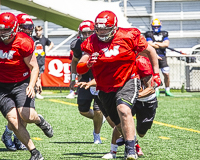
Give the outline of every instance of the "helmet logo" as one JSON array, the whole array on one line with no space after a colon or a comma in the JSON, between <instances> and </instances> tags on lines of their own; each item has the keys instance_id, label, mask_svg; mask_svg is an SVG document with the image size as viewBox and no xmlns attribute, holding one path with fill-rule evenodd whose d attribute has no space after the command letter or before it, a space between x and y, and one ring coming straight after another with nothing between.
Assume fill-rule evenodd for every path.
<instances>
[{"instance_id":1,"label":"helmet logo","mask_svg":"<svg viewBox=\"0 0 200 160\"><path fill-rule=\"evenodd\" d=\"M25 21L25 19L30 19L30 16L28 15L22 15L22 17Z\"/></svg>"},{"instance_id":2,"label":"helmet logo","mask_svg":"<svg viewBox=\"0 0 200 160\"><path fill-rule=\"evenodd\" d=\"M4 29L5 27L5 25L4 24L0 24L0 29Z\"/></svg>"},{"instance_id":3,"label":"helmet logo","mask_svg":"<svg viewBox=\"0 0 200 160\"><path fill-rule=\"evenodd\" d=\"M107 21L107 19L105 18L97 18L96 21L96 23L106 23Z\"/></svg>"},{"instance_id":4,"label":"helmet logo","mask_svg":"<svg viewBox=\"0 0 200 160\"><path fill-rule=\"evenodd\" d=\"M82 22L80 25L81 27L85 25L88 26L90 26L90 22Z\"/></svg>"}]
</instances>

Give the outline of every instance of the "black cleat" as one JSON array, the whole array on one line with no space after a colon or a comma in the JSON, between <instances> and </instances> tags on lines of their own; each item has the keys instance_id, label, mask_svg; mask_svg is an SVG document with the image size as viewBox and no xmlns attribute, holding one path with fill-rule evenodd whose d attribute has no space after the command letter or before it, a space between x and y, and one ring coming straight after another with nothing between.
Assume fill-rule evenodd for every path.
<instances>
[{"instance_id":1,"label":"black cleat","mask_svg":"<svg viewBox=\"0 0 200 160\"><path fill-rule=\"evenodd\" d=\"M31 156L32 157L28 160L44 160L43 156L41 154L37 149Z\"/></svg>"},{"instance_id":2,"label":"black cleat","mask_svg":"<svg viewBox=\"0 0 200 160\"><path fill-rule=\"evenodd\" d=\"M40 116L41 122L39 124L35 124L38 126L42 129L45 135L50 138L53 137L53 129L49 123L41 116L43 115L38 114L39 118Z\"/></svg>"}]
</instances>

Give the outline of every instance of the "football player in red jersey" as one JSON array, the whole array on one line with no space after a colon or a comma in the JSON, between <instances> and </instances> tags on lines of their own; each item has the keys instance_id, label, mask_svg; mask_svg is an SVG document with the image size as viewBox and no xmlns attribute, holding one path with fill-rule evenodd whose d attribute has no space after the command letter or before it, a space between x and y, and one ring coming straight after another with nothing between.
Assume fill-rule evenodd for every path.
<instances>
[{"instance_id":1,"label":"football player in red jersey","mask_svg":"<svg viewBox=\"0 0 200 160\"><path fill-rule=\"evenodd\" d=\"M53 137L53 132L52 128L48 122L46 122L42 116L37 114L35 110L35 102L34 95L35 97L34 87L38 76L39 70L36 58L33 53L34 49L34 42L30 37L25 34L21 32L17 32L18 28L17 19L15 15L9 12L4 13L0 14L0 37L2 41L0 43L0 74L1 72L0 81L0 109L3 115L8 121L8 128L13 131L17 137L27 148L30 152L31 156L30 160L43 160L42 156L38 150L35 147L26 128L26 123L34 123L42 129L45 134L49 137ZM2 140L6 146L9 150L16 150L14 144L7 135L3 134Z\"/></svg>"},{"instance_id":2,"label":"football player in red jersey","mask_svg":"<svg viewBox=\"0 0 200 160\"><path fill-rule=\"evenodd\" d=\"M144 136L148 130L149 129L151 128L156 112L157 104L157 100L155 92L154 83L152 79L153 71L151 64L148 58L144 57L147 55L138 53L140 54L136 59L137 73L139 74L141 83L141 88L143 88L139 91L139 95L137 100L136 103L132 109L132 113L133 117L136 114L137 125L136 130L137 128L137 132L140 137L144 137ZM101 158L106 159L115 159L116 157L117 152L117 148L125 143L123 137L119 137L120 135L116 128L116 126L113 130L110 152L106 154ZM91 86L96 86L96 83L94 79L93 80L87 83L85 83L79 82L78 85L83 88L87 89ZM143 156L144 155L138 143L138 140L136 140L135 149L138 156L139 157ZM106 113L103 112L105 117L108 118Z\"/></svg>"},{"instance_id":3,"label":"football player in red jersey","mask_svg":"<svg viewBox=\"0 0 200 160\"><path fill-rule=\"evenodd\" d=\"M153 67L155 80L158 86L161 84L159 73L157 56L155 50L147 43L145 39L141 34L139 30L135 28L118 28L117 23L117 17L113 12L109 11L103 11L98 14L95 20L95 28L96 34L94 34L89 37L81 44L81 48L85 53L80 60L77 66L77 71L80 75L86 72L91 68L94 77L97 83L97 89L100 90L99 95L101 101L106 111L111 119L116 125L118 130L123 134L125 141L125 150L124 155L126 159L137 159L137 155L135 152L135 131L134 122L132 116L131 110L135 103L138 96L138 91L140 87L140 82L137 76L135 63L136 57L139 52L143 52L147 53Z\"/></svg>"},{"instance_id":4,"label":"football player in red jersey","mask_svg":"<svg viewBox=\"0 0 200 160\"><path fill-rule=\"evenodd\" d=\"M18 30L19 32L23 32L27 34L29 36L31 36L33 31L34 26L33 23L33 22L29 15L25 14L26 13L21 13L16 16L18 21L18 26L19 24ZM26 146L22 143L21 142L16 136L14 133L14 142L12 146L5 146L10 150L27 150ZM11 142L12 141L12 137L13 131L9 130L8 126L6 126L6 128L3 134L7 137L7 141L9 142L9 141ZM7 144L4 145L8 144L10 143L5 143ZM25 125L26 127L26 124Z\"/></svg>"},{"instance_id":5,"label":"football player in red jersey","mask_svg":"<svg viewBox=\"0 0 200 160\"><path fill-rule=\"evenodd\" d=\"M28 14L22 13L20 14L17 15L17 16L19 27L19 29L17 29L21 32L22 32L26 33L28 36L32 36L33 31L34 27L34 26L33 22L31 18Z\"/></svg>"},{"instance_id":6,"label":"football player in red jersey","mask_svg":"<svg viewBox=\"0 0 200 160\"><path fill-rule=\"evenodd\" d=\"M102 105L98 98L96 94L97 94L96 89L91 87L90 89L86 90L83 88L79 88L77 89L78 95L77 101L78 105L79 113L83 116L88 118L92 120L94 125L93 135L95 144L100 144L101 142L100 135L101 125L102 127L103 116L101 112L100 107ZM81 22L78 29L79 31L79 38L74 39L71 43L70 47L73 52L73 56L71 64L71 76L70 89L74 91L75 80L77 72L76 71L76 67L78 63L82 56L81 43L88 37L93 34L94 34L94 22L93 22L89 20L84 20L86 21ZM91 70L88 71L88 72L82 75L79 81L84 82L89 82L93 77ZM94 99L93 108L94 109L90 109L91 104Z\"/></svg>"}]
</instances>

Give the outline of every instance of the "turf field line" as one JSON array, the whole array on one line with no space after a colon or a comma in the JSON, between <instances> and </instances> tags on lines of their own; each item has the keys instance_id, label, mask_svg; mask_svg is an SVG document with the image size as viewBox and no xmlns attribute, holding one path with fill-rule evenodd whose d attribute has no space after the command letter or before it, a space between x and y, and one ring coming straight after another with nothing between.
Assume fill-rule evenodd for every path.
<instances>
[{"instance_id":1,"label":"turf field line","mask_svg":"<svg viewBox=\"0 0 200 160\"><path fill-rule=\"evenodd\" d=\"M79 107L77 106L79 105L72 103L63 101L54 99L49 99L49 101L58 103L70 105Z\"/></svg>"},{"instance_id":2,"label":"turf field line","mask_svg":"<svg viewBox=\"0 0 200 160\"><path fill-rule=\"evenodd\" d=\"M153 123L160 125L169 127L177 129L189 131L193 132L200 133L200 131L192 129L181 127L173 125L160 122L156 121L153 121Z\"/></svg>"},{"instance_id":3,"label":"turf field line","mask_svg":"<svg viewBox=\"0 0 200 160\"><path fill-rule=\"evenodd\" d=\"M172 128L183 130L189 131L193 132L200 133L200 131L192 129L181 127L173 125L160 122L156 121L153 121L154 124L156 124L169 127ZM55 102L59 103L66 104L74 106L78 106L78 105L73 103L57 100L53 99L49 99L49 101ZM136 118L134 117L133 117L134 119Z\"/></svg>"}]
</instances>

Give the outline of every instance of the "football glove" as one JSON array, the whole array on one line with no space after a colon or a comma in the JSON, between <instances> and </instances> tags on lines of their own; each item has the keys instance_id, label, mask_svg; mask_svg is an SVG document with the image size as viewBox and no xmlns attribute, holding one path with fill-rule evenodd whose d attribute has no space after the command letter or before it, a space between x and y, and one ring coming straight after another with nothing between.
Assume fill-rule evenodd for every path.
<instances>
[{"instance_id":1,"label":"football glove","mask_svg":"<svg viewBox=\"0 0 200 160\"><path fill-rule=\"evenodd\" d=\"M96 62L98 58L99 54L100 53L96 52L92 54L87 62L87 66L88 68L92 67L95 62L96 64Z\"/></svg>"},{"instance_id":2,"label":"football glove","mask_svg":"<svg viewBox=\"0 0 200 160\"><path fill-rule=\"evenodd\" d=\"M155 83L155 88L160 86L161 84L161 79L159 73L155 73L153 76L154 81L156 84Z\"/></svg>"}]
</instances>

